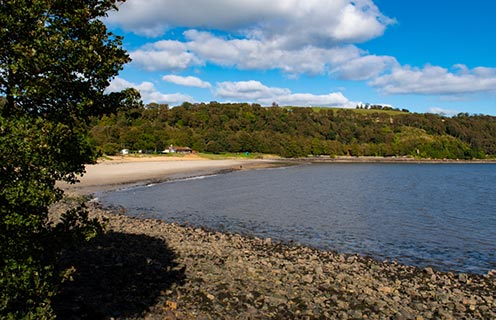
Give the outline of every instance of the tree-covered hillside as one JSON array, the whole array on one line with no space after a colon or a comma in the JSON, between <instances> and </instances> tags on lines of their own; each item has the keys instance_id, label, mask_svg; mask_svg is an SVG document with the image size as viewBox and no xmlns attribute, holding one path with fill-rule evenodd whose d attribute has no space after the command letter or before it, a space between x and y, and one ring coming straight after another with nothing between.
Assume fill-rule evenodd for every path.
<instances>
[{"instance_id":1,"label":"tree-covered hillside","mask_svg":"<svg viewBox=\"0 0 496 320\"><path fill-rule=\"evenodd\" d=\"M170 109L167 105L151 104L139 109L129 110L94 120L91 132L94 145L107 154L117 153L121 148L136 150L162 151L167 145L188 146L200 152L254 152L278 154L285 157L295 157L311 155L350 156L410 156L428 158L466 159L492 157L496 155L496 117L480 115L460 114L454 117L445 117L433 114L419 114L404 112L389 112L381 110L369 110L365 112L347 109L331 109L262 107L255 104L223 104L212 102L208 104L185 104Z\"/></svg>"}]
</instances>

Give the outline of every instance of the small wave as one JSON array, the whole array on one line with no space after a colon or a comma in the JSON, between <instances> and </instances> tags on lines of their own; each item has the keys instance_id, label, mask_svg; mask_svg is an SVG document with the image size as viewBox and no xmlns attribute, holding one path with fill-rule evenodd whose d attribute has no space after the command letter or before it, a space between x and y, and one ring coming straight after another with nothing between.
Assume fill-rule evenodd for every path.
<instances>
[{"instance_id":1,"label":"small wave","mask_svg":"<svg viewBox=\"0 0 496 320\"><path fill-rule=\"evenodd\" d=\"M174 182L179 182L195 180L199 180L203 179L218 176L215 174L211 175L206 175L191 177L183 178L170 181L171 183Z\"/></svg>"}]
</instances>

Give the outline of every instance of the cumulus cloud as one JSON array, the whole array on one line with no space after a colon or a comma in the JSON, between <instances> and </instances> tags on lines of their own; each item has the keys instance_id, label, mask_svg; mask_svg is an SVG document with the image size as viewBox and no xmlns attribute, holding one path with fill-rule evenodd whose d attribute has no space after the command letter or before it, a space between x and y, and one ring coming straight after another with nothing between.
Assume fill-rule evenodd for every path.
<instances>
[{"instance_id":1,"label":"cumulus cloud","mask_svg":"<svg viewBox=\"0 0 496 320\"><path fill-rule=\"evenodd\" d=\"M318 95L306 93L290 93L292 94L278 96L273 99L267 98L259 99L259 103L268 104L274 101L281 105L300 106L320 106L339 107L346 108L355 107L356 103L349 101L340 91L335 93L331 93L324 95Z\"/></svg>"},{"instance_id":2,"label":"cumulus cloud","mask_svg":"<svg viewBox=\"0 0 496 320\"><path fill-rule=\"evenodd\" d=\"M165 70L174 71L183 70L193 65L201 65L202 61L194 54L189 52L187 45L181 42L173 40L162 40L152 44L148 44L137 50L130 53L134 63L147 71Z\"/></svg>"},{"instance_id":3,"label":"cumulus cloud","mask_svg":"<svg viewBox=\"0 0 496 320\"><path fill-rule=\"evenodd\" d=\"M267 87L258 81L250 80L251 81L227 82L222 82L217 84L216 96L223 98L239 100L259 101L261 99L280 96L290 94L290 90L282 88Z\"/></svg>"},{"instance_id":4,"label":"cumulus cloud","mask_svg":"<svg viewBox=\"0 0 496 320\"><path fill-rule=\"evenodd\" d=\"M133 65L145 71L175 73L193 68L214 65L245 70L279 70L292 78L302 74L313 75L325 75L344 80L367 80L368 84L387 94L406 94L439 95L451 98L473 93L496 92L496 68L469 68L464 65L456 65L449 69L443 67L427 65L421 68L401 65L394 57L374 55L360 49L355 44L381 36L387 27L396 22L382 13L372 0L336 0L330 1L308 0L283 0L277 1L255 0L248 1L216 0L128 0L106 19L106 23L136 34L157 37L169 31L176 33L174 39L155 41L130 52ZM339 93L317 96L269 91L286 89L265 87L261 84L245 83L244 86L259 86L258 90L247 90L247 98L265 104L264 97L279 97L279 103L312 104L321 105L328 101L345 104L346 98ZM168 76L163 80L182 85L209 88L209 84L197 78ZM224 83L216 88L219 96L232 94L236 97L244 95ZM172 99L171 95L162 96L157 90L148 88L147 98L158 94L157 99ZM180 96L175 97L184 101L192 97ZM142 82L141 86L154 85Z\"/></svg>"},{"instance_id":5,"label":"cumulus cloud","mask_svg":"<svg viewBox=\"0 0 496 320\"><path fill-rule=\"evenodd\" d=\"M336 74L339 78L347 80L365 80L377 77L387 70L399 65L395 58L388 56L365 55L352 58L339 64L335 68L331 70L331 74Z\"/></svg>"},{"instance_id":6,"label":"cumulus cloud","mask_svg":"<svg viewBox=\"0 0 496 320\"><path fill-rule=\"evenodd\" d=\"M128 0L120 6L118 12L110 13L106 23L121 27L125 30L148 36L159 36L169 29L179 27L198 29L212 29L236 33L271 41L287 47L302 46L310 44L321 46L338 43L354 43L368 40L382 35L386 27L395 21L382 14L372 0L338 0L330 1L308 0L286 0L274 1L258 0L242 1L220 0Z\"/></svg>"},{"instance_id":7,"label":"cumulus cloud","mask_svg":"<svg viewBox=\"0 0 496 320\"><path fill-rule=\"evenodd\" d=\"M383 15L371 0L361 0L357 1L343 0L328 1L310 0L299 0L295 1L287 1L286 3L292 2L291 7L286 7L287 11L283 14L283 18L273 19L263 23L261 27L254 28L253 34L259 38L273 42L283 48L297 48L309 45L321 47L331 47L345 43L360 43L381 36L388 25L395 23L395 21Z\"/></svg>"},{"instance_id":8,"label":"cumulus cloud","mask_svg":"<svg viewBox=\"0 0 496 320\"><path fill-rule=\"evenodd\" d=\"M128 31L147 36L160 36L167 30L175 27L198 28L204 28L231 31L242 29L277 15L279 11L277 3L273 3L262 0L241 1L219 0L128 0L119 6L119 11L111 13L106 21L111 24L119 26Z\"/></svg>"},{"instance_id":9,"label":"cumulus cloud","mask_svg":"<svg viewBox=\"0 0 496 320\"><path fill-rule=\"evenodd\" d=\"M392 65L397 64L396 60L392 57L386 56L372 56L352 45L348 45L331 48L321 48L313 46L308 46L293 50L287 50L279 48L272 43L253 39L225 39L208 32L193 30L188 30L184 34L187 41L183 42L170 40L148 44L137 50L130 53L134 64L148 71L175 71L184 70L191 67L204 65L208 63L247 70L260 70L277 69L289 75L309 74L314 75L328 73L344 79L350 79L363 80L379 74Z\"/></svg>"},{"instance_id":10,"label":"cumulus cloud","mask_svg":"<svg viewBox=\"0 0 496 320\"><path fill-rule=\"evenodd\" d=\"M496 92L496 68L479 67L470 69L463 65L455 65L452 71L438 66L428 65L422 68L404 66L393 68L390 73L380 76L370 82L371 85L378 88L387 94L413 94L436 95L452 95L469 94L483 92Z\"/></svg>"},{"instance_id":11,"label":"cumulus cloud","mask_svg":"<svg viewBox=\"0 0 496 320\"><path fill-rule=\"evenodd\" d=\"M454 110L446 109L438 107L430 107L427 112L430 113L438 114L442 115L451 116L458 114L460 112Z\"/></svg>"},{"instance_id":12,"label":"cumulus cloud","mask_svg":"<svg viewBox=\"0 0 496 320\"><path fill-rule=\"evenodd\" d=\"M184 38L180 40L163 40L148 44L130 53L134 65L146 71L161 71L176 72L195 67L211 64L248 70L262 70L277 69L291 76L302 74L316 75L329 74L345 79L362 80L378 75L393 62L395 58L384 56L370 56L352 44L381 36L386 27L395 21L382 14L372 0L338 0L330 1L308 0L290 0L270 1L260 0L242 1L220 0L127 0L119 9L108 17L107 23L141 35L159 36L169 29L182 28Z\"/></svg>"},{"instance_id":13,"label":"cumulus cloud","mask_svg":"<svg viewBox=\"0 0 496 320\"><path fill-rule=\"evenodd\" d=\"M196 77L190 76L182 77L184 76L170 75L166 75L161 78L165 81L176 84L184 86L192 87L205 88L210 88L211 84L200 79Z\"/></svg>"},{"instance_id":14,"label":"cumulus cloud","mask_svg":"<svg viewBox=\"0 0 496 320\"><path fill-rule=\"evenodd\" d=\"M225 99L233 101L248 101L260 103L266 105L276 102L281 105L302 106L324 106L347 107L354 107L356 103L350 101L340 92L323 95L317 95L306 93L292 93L290 89L285 88L269 87L258 81L250 80L252 81L228 82L222 82L217 84L216 92L216 96Z\"/></svg>"},{"instance_id":15,"label":"cumulus cloud","mask_svg":"<svg viewBox=\"0 0 496 320\"><path fill-rule=\"evenodd\" d=\"M155 87L153 83L149 82L143 82L139 84L136 84L119 77L115 77L112 81L106 92L117 92L122 90L126 88L135 88L140 92L143 102L148 103L154 102L172 105L176 105L182 103L186 101L190 102L194 102L194 99L190 96L179 93L167 94L159 92Z\"/></svg>"}]
</instances>

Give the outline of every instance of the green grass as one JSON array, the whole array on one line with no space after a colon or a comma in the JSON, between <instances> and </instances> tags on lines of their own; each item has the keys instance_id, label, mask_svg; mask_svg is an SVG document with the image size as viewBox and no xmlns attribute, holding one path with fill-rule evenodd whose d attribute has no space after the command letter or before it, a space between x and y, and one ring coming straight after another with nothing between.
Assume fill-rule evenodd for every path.
<instances>
[{"instance_id":1,"label":"green grass","mask_svg":"<svg viewBox=\"0 0 496 320\"><path fill-rule=\"evenodd\" d=\"M198 153L197 155L203 158L213 160L237 159L261 159L280 158L279 156L259 153L248 153L250 154L242 153L221 153L217 154L207 153Z\"/></svg>"}]
</instances>

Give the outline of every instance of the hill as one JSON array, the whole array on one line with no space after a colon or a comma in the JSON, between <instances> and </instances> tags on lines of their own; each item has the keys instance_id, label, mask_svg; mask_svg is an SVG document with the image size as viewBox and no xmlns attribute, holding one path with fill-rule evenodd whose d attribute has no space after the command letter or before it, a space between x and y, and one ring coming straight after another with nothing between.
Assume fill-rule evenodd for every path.
<instances>
[{"instance_id":1,"label":"hill","mask_svg":"<svg viewBox=\"0 0 496 320\"><path fill-rule=\"evenodd\" d=\"M407 156L440 159L466 159L496 157L496 116L462 114L452 117L446 117L434 114L420 114L397 110L343 109L291 107L265 107L255 104L224 104L212 102L207 104L185 104L171 109L166 105L151 104L137 109L128 110L93 120L91 135L92 144L108 154L117 153L122 147L134 150L162 151L169 145L186 146L200 152L220 153L227 152L254 152L276 154L286 157L297 157L311 155L350 156Z\"/></svg>"}]
</instances>

